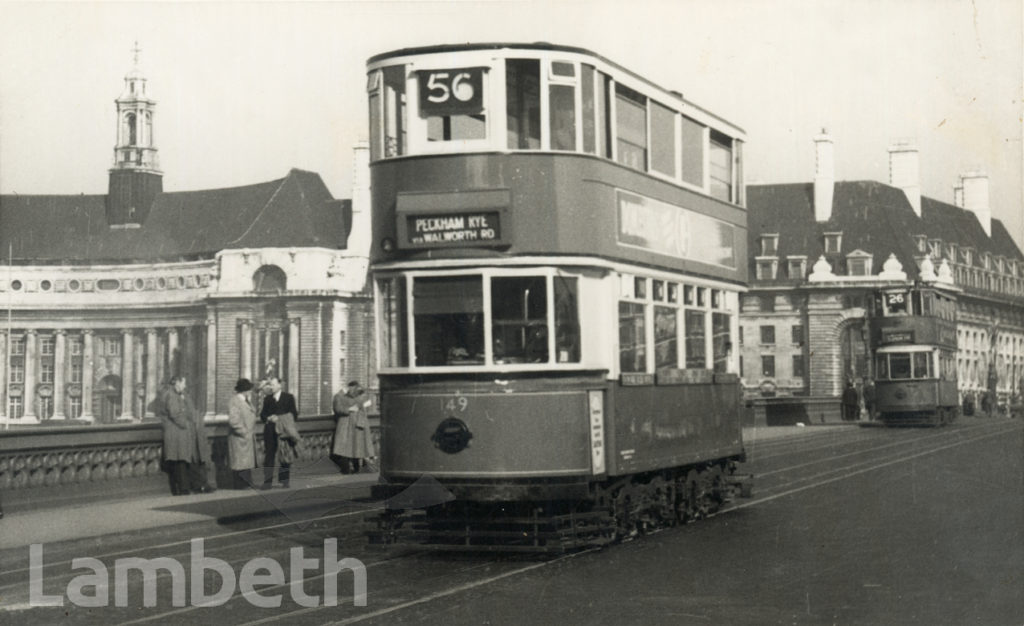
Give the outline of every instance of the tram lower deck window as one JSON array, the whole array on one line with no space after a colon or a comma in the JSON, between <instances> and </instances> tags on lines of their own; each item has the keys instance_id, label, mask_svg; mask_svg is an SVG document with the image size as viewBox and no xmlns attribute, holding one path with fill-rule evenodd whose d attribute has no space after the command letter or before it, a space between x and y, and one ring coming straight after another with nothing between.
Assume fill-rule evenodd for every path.
<instances>
[{"instance_id":1,"label":"tram lower deck window","mask_svg":"<svg viewBox=\"0 0 1024 626\"><path fill-rule=\"evenodd\" d=\"M484 338L482 280L480 276L447 276L432 278L421 277L414 280L415 353L417 366L430 366L468 364L484 364Z\"/></svg>"}]
</instances>

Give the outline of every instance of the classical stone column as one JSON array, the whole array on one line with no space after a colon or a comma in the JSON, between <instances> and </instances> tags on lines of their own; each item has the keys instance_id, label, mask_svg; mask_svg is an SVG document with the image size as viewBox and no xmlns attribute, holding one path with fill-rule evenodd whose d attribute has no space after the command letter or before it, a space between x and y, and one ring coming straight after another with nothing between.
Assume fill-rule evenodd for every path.
<instances>
[{"instance_id":1,"label":"classical stone column","mask_svg":"<svg viewBox=\"0 0 1024 626\"><path fill-rule=\"evenodd\" d=\"M94 422L93 407L94 358L94 352L93 331L88 329L83 331L82 366L82 381L81 385L82 401L82 412L78 419L88 422Z\"/></svg>"},{"instance_id":2,"label":"classical stone column","mask_svg":"<svg viewBox=\"0 0 1024 626\"><path fill-rule=\"evenodd\" d=\"M167 364L168 370L167 375L168 379L181 375L180 363L178 352L178 332L176 328L170 328L167 332Z\"/></svg>"},{"instance_id":3,"label":"classical stone column","mask_svg":"<svg viewBox=\"0 0 1024 626\"><path fill-rule=\"evenodd\" d=\"M300 318L290 318L288 327L289 333L288 358L288 391L294 395L298 394L299 386L299 359L300 352L299 347L299 332Z\"/></svg>"},{"instance_id":4,"label":"classical stone column","mask_svg":"<svg viewBox=\"0 0 1024 626\"><path fill-rule=\"evenodd\" d=\"M30 329L25 332L25 355L23 400L24 404L24 411L21 422L38 423L35 404L36 390L36 374L38 354L37 347L37 334L35 330Z\"/></svg>"},{"instance_id":5,"label":"classical stone column","mask_svg":"<svg viewBox=\"0 0 1024 626\"><path fill-rule=\"evenodd\" d=\"M240 376L252 380L252 323L248 321L241 321L240 326Z\"/></svg>"},{"instance_id":6,"label":"classical stone column","mask_svg":"<svg viewBox=\"0 0 1024 626\"><path fill-rule=\"evenodd\" d=\"M65 390L66 354L66 330L59 329L55 331L53 388L54 410L51 420L62 420L66 419L65 408L66 388Z\"/></svg>"},{"instance_id":7,"label":"classical stone column","mask_svg":"<svg viewBox=\"0 0 1024 626\"><path fill-rule=\"evenodd\" d=\"M156 417L152 407L156 399L158 386L159 385L157 360L158 354L158 340L157 329L150 328L145 330L146 336L146 390L144 411L143 415L148 418Z\"/></svg>"},{"instance_id":8,"label":"classical stone column","mask_svg":"<svg viewBox=\"0 0 1024 626\"><path fill-rule=\"evenodd\" d=\"M133 404L133 415L138 419L144 418L146 411L146 389L144 376L145 368L145 338L134 334L132 340L134 347L134 358L132 400ZM138 388L141 383L143 390L141 399L138 393ZM137 402L139 406L138 410L134 410Z\"/></svg>"},{"instance_id":9,"label":"classical stone column","mask_svg":"<svg viewBox=\"0 0 1024 626\"><path fill-rule=\"evenodd\" d=\"M0 332L0 421L6 421L7 403L7 383L8 379L7 368L8 359L7 352L7 334L4 332Z\"/></svg>"},{"instance_id":10,"label":"classical stone column","mask_svg":"<svg viewBox=\"0 0 1024 626\"><path fill-rule=\"evenodd\" d=\"M124 328L122 332L123 343L122 350L122 371L121 375L122 391L122 395L121 399L122 403L121 415L118 417L118 421L128 421L134 419L132 412L134 384L133 379L134 351L133 353L134 344L132 331Z\"/></svg>"},{"instance_id":11,"label":"classical stone column","mask_svg":"<svg viewBox=\"0 0 1024 626\"><path fill-rule=\"evenodd\" d=\"M206 351L206 408L204 419L211 419L216 413L217 375L216 364L216 350L217 346L216 335L217 330L215 319L211 317L207 320Z\"/></svg>"}]
</instances>

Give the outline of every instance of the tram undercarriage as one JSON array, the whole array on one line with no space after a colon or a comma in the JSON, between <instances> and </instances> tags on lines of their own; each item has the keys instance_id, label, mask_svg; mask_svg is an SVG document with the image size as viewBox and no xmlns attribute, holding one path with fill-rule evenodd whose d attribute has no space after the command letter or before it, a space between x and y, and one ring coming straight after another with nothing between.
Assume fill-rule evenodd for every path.
<instances>
[{"instance_id":1,"label":"tram undercarriage","mask_svg":"<svg viewBox=\"0 0 1024 626\"><path fill-rule=\"evenodd\" d=\"M490 502L455 500L421 509L387 508L382 514L366 519L372 526L367 532L371 545L428 547L434 550L469 551L563 552L602 546L634 538L640 535L712 516L735 497L751 497L752 476L735 474L735 461L724 460L720 462L674 468L613 478L591 485L588 497L577 499Z\"/></svg>"}]
</instances>

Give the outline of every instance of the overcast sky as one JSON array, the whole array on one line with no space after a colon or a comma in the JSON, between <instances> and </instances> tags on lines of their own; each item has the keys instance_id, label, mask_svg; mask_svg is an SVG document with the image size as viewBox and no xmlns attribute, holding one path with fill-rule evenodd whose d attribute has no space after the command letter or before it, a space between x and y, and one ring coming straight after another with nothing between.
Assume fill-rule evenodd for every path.
<instances>
[{"instance_id":1,"label":"overcast sky","mask_svg":"<svg viewBox=\"0 0 1024 626\"><path fill-rule=\"evenodd\" d=\"M990 175L992 210L1024 248L1021 99L1024 20L1020 0L768 0L478 1L403 1L231 3L0 3L0 192L28 194L105 193L115 138L115 99L121 92L137 38L150 95L158 101L154 129L167 191L204 189L256 183L283 177L292 166L318 172L336 197L350 197L351 144L366 137L365 61L372 54L408 46L481 41L546 42L583 47L609 58L741 126L750 135L745 154L748 183L807 182L813 178L813 136L826 126L835 140L837 180L888 180L888 146L896 139L913 139L920 148L922 193L950 203L958 173L981 168Z\"/></svg>"}]
</instances>

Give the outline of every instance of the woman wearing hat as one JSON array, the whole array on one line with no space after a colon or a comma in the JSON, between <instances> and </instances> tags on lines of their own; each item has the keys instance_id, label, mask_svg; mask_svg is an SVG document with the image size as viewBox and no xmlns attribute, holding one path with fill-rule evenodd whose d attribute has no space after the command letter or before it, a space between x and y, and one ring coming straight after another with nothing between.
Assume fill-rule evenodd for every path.
<instances>
[{"instance_id":1,"label":"woman wearing hat","mask_svg":"<svg viewBox=\"0 0 1024 626\"><path fill-rule=\"evenodd\" d=\"M230 432L228 438L228 446L230 466L235 473L235 486L239 488L252 487L252 478L251 471L256 465L255 425L258 420L250 398L250 393L254 386L247 378L240 378L236 384L235 389L235 394L231 399L229 406L229 422Z\"/></svg>"}]
</instances>

